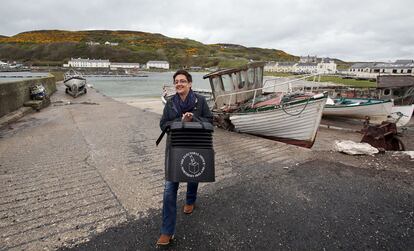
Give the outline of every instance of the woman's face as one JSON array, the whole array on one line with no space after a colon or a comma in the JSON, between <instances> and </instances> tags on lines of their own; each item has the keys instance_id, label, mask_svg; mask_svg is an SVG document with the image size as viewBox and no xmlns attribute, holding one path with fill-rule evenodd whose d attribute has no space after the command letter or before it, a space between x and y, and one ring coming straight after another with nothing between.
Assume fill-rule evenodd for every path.
<instances>
[{"instance_id":1,"label":"woman's face","mask_svg":"<svg viewBox=\"0 0 414 251\"><path fill-rule=\"evenodd\" d=\"M192 82L189 82L187 79L185 75L180 74L175 77L174 83L176 91L179 95L187 95L192 85Z\"/></svg>"}]
</instances>

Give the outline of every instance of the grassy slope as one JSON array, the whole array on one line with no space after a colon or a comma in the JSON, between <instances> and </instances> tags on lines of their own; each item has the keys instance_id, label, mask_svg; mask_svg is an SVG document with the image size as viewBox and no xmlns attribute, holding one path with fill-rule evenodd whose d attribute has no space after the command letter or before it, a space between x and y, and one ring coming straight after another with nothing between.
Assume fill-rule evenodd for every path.
<instances>
[{"instance_id":1,"label":"grassy slope","mask_svg":"<svg viewBox=\"0 0 414 251\"><path fill-rule=\"evenodd\" d=\"M134 62L145 63L150 60L168 60L173 68L189 66L198 66L209 67L213 66L226 67L238 66L251 60L296 61L298 58L279 50L271 49L249 48L238 45L218 44L206 45L194 40L170 38L160 34L135 31L108 31L104 30L94 31L77 31L44 30L40 31L23 32L11 37L0 37L0 59L17 60L37 64L60 65L73 57L108 59L114 62ZM119 43L119 46L109 46L103 45L106 41ZM94 46L87 46L88 41L98 42L102 45Z\"/></svg>"}]
</instances>

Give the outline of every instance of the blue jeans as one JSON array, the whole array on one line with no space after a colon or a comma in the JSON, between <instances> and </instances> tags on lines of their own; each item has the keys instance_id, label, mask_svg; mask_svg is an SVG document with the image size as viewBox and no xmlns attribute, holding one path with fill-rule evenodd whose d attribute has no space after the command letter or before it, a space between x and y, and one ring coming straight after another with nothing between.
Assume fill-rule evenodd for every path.
<instances>
[{"instance_id":1,"label":"blue jeans","mask_svg":"<svg viewBox=\"0 0 414 251\"><path fill-rule=\"evenodd\" d=\"M174 235L175 231L176 222L177 202L177 191L179 186L179 182L166 181L165 186L163 200L163 209L162 213L163 213L162 221L161 234ZM198 183L191 182L187 183L186 204L191 205L195 203L197 195Z\"/></svg>"}]
</instances>

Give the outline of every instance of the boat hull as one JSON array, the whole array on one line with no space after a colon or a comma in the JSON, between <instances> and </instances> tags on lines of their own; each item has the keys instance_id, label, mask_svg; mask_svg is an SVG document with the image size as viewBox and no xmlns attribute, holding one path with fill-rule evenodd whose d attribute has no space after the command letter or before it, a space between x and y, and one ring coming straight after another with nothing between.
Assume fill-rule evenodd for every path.
<instances>
[{"instance_id":1,"label":"boat hull","mask_svg":"<svg viewBox=\"0 0 414 251\"><path fill-rule=\"evenodd\" d=\"M397 127L400 127L404 126L410 122L414 109L414 104L410 105L404 106L393 106L391 112L389 116L388 121L396 123Z\"/></svg>"},{"instance_id":2,"label":"boat hull","mask_svg":"<svg viewBox=\"0 0 414 251\"><path fill-rule=\"evenodd\" d=\"M309 148L313 145L321 119L326 98L320 98L322 99L311 100L308 102L295 104L287 107L279 107L271 110L247 113L235 114L231 115L230 119L235 128L236 131L260 136L271 139Z\"/></svg>"},{"instance_id":3,"label":"boat hull","mask_svg":"<svg viewBox=\"0 0 414 251\"><path fill-rule=\"evenodd\" d=\"M379 122L386 121L388 116L391 112L393 105L393 101L384 101L386 102L366 103L359 105L338 106L336 105L325 105L323 112L323 116L337 116L353 118L364 119L369 118L371 122Z\"/></svg>"},{"instance_id":4,"label":"boat hull","mask_svg":"<svg viewBox=\"0 0 414 251\"><path fill-rule=\"evenodd\" d=\"M65 86L67 87L66 89L66 93L70 94L71 96L76 97L82 94L86 93L86 81L84 78L80 78L74 77L75 78L71 78L64 81Z\"/></svg>"}]
</instances>

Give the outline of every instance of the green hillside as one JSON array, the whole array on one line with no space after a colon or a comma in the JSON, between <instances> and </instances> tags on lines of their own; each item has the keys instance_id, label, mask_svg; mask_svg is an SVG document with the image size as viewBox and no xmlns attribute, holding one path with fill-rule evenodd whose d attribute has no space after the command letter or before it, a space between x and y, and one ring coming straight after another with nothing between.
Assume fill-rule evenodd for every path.
<instances>
[{"instance_id":1,"label":"green hillside","mask_svg":"<svg viewBox=\"0 0 414 251\"><path fill-rule=\"evenodd\" d=\"M71 58L79 58L108 59L112 62L132 62L145 63L150 60L168 60L173 68L196 66L207 67L217 66L222 67L232 67L240 65L252 60L269 61L297 61L298 57L288 54L283 51L274 49L251 48L232 44L205 44L189 39L179 39L167 37L161 34L135 31L113 31L105 30L83 31L41 30L20 33L10 37L0 36L0 60L15 60L34 65L61 65ZM106 41L119 44L116 46L104 45ZM88 45L87 42L101 43L98 45Z\"/></svg>"}]
</instances>

